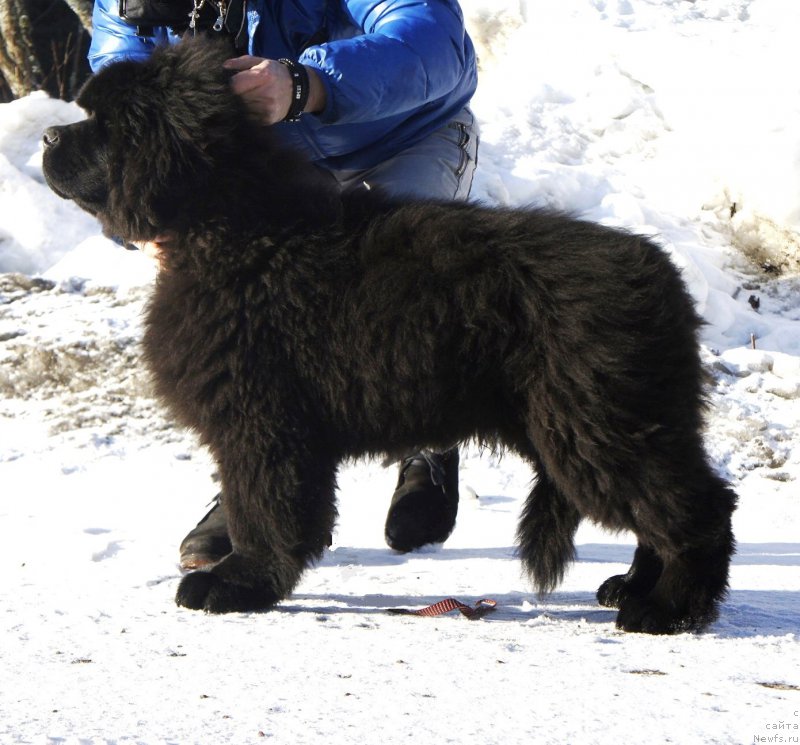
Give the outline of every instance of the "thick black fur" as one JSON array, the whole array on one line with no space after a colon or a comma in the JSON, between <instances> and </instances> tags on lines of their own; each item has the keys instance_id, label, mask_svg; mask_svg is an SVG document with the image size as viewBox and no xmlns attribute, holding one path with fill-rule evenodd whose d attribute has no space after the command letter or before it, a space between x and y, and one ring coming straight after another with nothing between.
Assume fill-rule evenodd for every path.
<instances>
[{"instance_id":1,"label":"thick black fur","mask_svg":"<svg viewBox=\"0 0 800 745\"><path fill-rule=\"evenodd\" d=\"M698 317L680 275L665 253L647 239L547 211L485 208L474 204L398 203L366 191L345 196L315 178L316 170L277 143L274 133L251 122L220 67L227 50L196 42L158 51L147 63L119 62L93 77L79 98L90 119L46 132L45 173L54 190L98 215L107 233L138 241L174 230L147 314L144 349L160 395L180 422L197 430L219 463L234 552L210 572L188 574L176 593L179 605L215 612L267 609L289 595L306 567L321 555L335 521L336 468L348 457L444 448L473 438L514 450L529 462L537 477L518 526L519 554L538 591L556 587L574 553L573 536L581 518L636 533L640 544L630 573L606 581L597 594L601 603L619 608L617 625L626 630L665 633L702 628L715 618L727 586L735 495L708 465L701 438L703 377L697 344Z\"/></svg>"}]
</instances>

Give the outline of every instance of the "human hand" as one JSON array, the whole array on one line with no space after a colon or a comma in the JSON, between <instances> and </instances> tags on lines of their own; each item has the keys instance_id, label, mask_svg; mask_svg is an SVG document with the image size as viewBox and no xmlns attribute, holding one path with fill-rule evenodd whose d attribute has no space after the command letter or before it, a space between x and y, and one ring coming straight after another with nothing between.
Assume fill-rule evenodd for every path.
<instances>
[{"instance_id":1,"label":"human hand","mask_svg":"<svg viewBox=\"0 0 800 745\"><path fill-rule=\"evenodd\" d=\"M235 72L231 80L231 86L234 92L242 97L246 105L262 124L269 125L282 121L290 110L294 87L289 69L283 64L275 60L245 55L240 57L227 60L224 64L224 68ZM322 111L325 105L325 89L315 70L307 66L309 77L309 97L304 111L310 113Z\"/></svg>"}]
</instances>

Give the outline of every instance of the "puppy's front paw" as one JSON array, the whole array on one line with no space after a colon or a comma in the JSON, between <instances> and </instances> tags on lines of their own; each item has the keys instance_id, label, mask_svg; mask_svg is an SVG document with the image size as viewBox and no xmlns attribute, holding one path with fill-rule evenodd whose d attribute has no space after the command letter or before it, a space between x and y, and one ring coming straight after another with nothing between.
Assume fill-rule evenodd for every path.
<instances>
[{"instance_id":1,"label":"puppy's front paw","mask_svg":"<svg viewBox=\"0 0 800 745\"><path fill-rule=\"evenodd\" d=\"M181 580L176 596L176 603L180 606L212 613L244 612L268 609L278 601L276 594L263 586L253 586L229 582L213 573L199 571L188 574Z\"/></svg>"},{"instance_id":2,"label":"puppy's front paw","mask_svg":"<svg viewBox=\"0 0 800 745\"><path fill-rule=\"evenodd\" d=\"M206 601L213 589L215 585L221 582L218 578L211 574L206 572L196 571L185 576L181 581L175 598L177 605L196 610L201 610L205 608Z\"/></svg>"}]
</instances>

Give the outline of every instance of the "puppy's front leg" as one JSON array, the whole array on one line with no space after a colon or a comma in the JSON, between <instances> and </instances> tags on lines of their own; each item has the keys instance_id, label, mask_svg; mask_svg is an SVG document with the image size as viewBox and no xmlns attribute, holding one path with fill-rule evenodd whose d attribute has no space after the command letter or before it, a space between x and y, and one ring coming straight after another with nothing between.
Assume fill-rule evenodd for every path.
<instances>
[{"instance_id":1,"label":"puppy's front leg","mask_svg":"<svg viewBox=\"0 0 800 745\"><path fill-rule=\"evenodd\" d=\"M329 541L336 514L334 499L336 463L308 452L306 448L290 448L285 443L255 457L240 453L220 463L224 496L222 506L226 511L233 552L208 572L192 572L181 581L176 597L177 605L217 613L267 609L289 596L307 566L319 557Z\"/></svg>"}]
</instances>

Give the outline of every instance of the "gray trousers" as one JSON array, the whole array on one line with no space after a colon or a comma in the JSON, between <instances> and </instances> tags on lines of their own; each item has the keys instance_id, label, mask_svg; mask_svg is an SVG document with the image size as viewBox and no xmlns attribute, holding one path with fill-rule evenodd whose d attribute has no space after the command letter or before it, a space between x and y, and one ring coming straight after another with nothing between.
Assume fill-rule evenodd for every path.
<instances>
[{"instance_id":1,"label":"gray trousers","mask_svg":"<svg viewBox=\"0 0 800 745\"><path fill-rule=\"evenodd\" d=\"M469 195L477 163L479 139L478 125L470 109L466 107L450 123L433 132L423 140L371 169L330 171L343 190L379 186L381 190L393 196L450 200L466 200Z\"/></svg>"}]
</instances>

